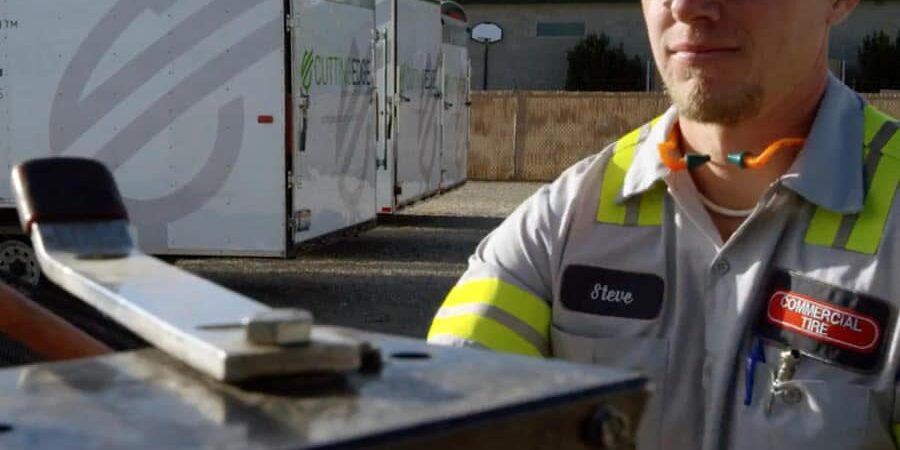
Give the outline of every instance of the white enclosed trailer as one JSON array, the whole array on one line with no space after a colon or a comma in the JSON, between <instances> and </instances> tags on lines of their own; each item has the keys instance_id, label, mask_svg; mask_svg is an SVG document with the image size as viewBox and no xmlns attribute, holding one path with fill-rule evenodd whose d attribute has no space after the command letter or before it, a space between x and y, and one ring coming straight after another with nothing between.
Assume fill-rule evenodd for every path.
<instances>
[{"instance_id":1,"label":"white enclosed trailer","mask_svg":"<svg viewBox=\"0 0 900 450\"><path fill-rule=\"evenodd\" d=\"M441 168L440 189L448 189L465 182L467 175L467 157L469 145L470 93L470 61L468 53L468 18L462 7L451 1L445 1L441 3L442 23L442 40L441 77L443 102L441 121Z\"/></svg>"},{"instance_id":2,"label":"white enclosed trailer","mask_svg":"<svg viewBox=\"0 0 900 450\"><path fill-rule=\"evenodd\" d=\"M0 167L44 156L84 156L98 159L114 172L127 204L140 246L149 253L173 254L288 256L298 242L369 222L375 218L375 161L371 69L374 2L369 0L58 0L49 3L30 0L3 0L0 11ZM7 232L16 226L8 170L0 174L0 205Z\"/></svg>"},{"instance_id":3,"label":"white enclosed trailer","mask_svg":"<svg viewBox=\"0 0 900 450\"><path fill-rule=\"evenodd\" d=\"M378 92L376 179L378 212L389 213L406 204L437 192L440 188L441 159L440 154L440 128L442 97L439 75L442 41L440 3L429 0L376 0L375 78Z\"/></svg>"},{"instance_id":4,"label":"white enclosed trailer","mask_svg":"<svg viewBox=\"0 0 900 450\"><path fill-rule=\"evenodd\" d=\"M374 88L372 74L374 15L374 0L294 0L293 50L294 59L294 84L299 114L297 151L294 158L294 242L301 242L355 225L372 221L376 215L375 194Z\"/></svg>"}]
</instances>

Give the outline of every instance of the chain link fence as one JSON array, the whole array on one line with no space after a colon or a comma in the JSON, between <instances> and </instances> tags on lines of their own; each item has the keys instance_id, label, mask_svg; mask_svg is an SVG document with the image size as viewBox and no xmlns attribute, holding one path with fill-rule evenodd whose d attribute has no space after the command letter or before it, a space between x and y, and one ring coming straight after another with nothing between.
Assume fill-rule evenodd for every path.
<instances>
[{"instance_id":1,"label":"chain link fence","mask_svg":"<svg viewBox=\"0 0 900 450\"><path fill-rule=\"evenodd\" d=\"M894 93L868 94L863 94L869 101L872 105L895 118L900 119L900 91Z\"/></svg>"},{"instance_id":2,"label":"chain link fence","mask_svg":"<svg viewBox=\"0 0 900 450\"><path fill-rule=\"evenodd\" d=\"M600 150L626 133L665 111L669 104L668 98L662 93L629 93L534 91L484 91L472 93L472 107L468 177L474 180L513 181L551 181L572 164ZM900 117L900 93L865 94L872 104L895 117Z\"/></svg>"}]
</instances>

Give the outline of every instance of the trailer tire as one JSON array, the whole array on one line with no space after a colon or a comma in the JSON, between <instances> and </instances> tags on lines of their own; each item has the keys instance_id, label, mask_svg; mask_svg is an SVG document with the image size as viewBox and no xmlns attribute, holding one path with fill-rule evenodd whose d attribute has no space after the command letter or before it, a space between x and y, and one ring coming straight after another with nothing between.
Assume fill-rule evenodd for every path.
<instances>
[{"instance_id":1,"label":"trailer tire","mask_svg":"<svg viewBox=\"0 0 900 450\"><path fill-rule=\"evenodd\" d=\"M21 283L28 287L36 287L41 281L41 273L39 264L34 251L31 246L21 240L12 238L6 238L0 242L0 271L4 272L4 276L16 282Z\"/></svg>"}]
</instances>

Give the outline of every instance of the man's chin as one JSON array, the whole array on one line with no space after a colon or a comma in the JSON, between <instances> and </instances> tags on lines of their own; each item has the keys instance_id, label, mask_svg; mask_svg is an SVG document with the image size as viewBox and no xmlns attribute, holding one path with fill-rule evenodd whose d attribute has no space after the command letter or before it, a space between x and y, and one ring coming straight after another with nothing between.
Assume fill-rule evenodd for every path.
<instances>
[{"instance_id":1,"label":"man's chin","mask_svg":"<svg viewBox=\"0 0 900 450\"><path fill-rule=\"evenodd\" d=\"M670 98L678 110L681 117L697 122L724 125L733 125L756 115L760 110L762 98L762 89L757 86L748 85L719 89L715 89L710 86L696 85L684 90L669 90Z\"/></svg>"}]
</instances>

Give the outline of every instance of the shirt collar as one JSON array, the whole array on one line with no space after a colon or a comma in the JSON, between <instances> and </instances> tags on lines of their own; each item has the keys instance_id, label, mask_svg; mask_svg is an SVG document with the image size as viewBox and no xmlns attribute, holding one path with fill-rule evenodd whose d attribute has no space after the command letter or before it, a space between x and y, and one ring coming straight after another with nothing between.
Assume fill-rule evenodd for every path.
<instances>
[{"instance_id":1,"label":"shirt collar","mask_svg":"<svg viewBox=\"0 0 900 450\"><path fill-rule=\"evenodd\" d=\"M668 175L671 171L663 163L659 156L658 145L666 140L672 127L677 123L677 111L674 106L668 109L656 122L646 134L642 135L643 139L636 150L634 159L626 174L621 192L617 199L617 203L621 203L630 198L646 191L655 185L657 181Z\"/></svg>"},{"instance_id":2,"label":"shirt collar","mask_svg":"<svg viewBox=\"0 0 900 450\"><path fill-rule=\"evenodd\" d=\"M790 168L781 178L782 184L813 204L841 214L859 213L864 204L864 169L863 165L864 113L865 101L857 94L830 74L828 84L804 147Z\"/></svg>"},{"instance_id":3,"label":"shirt collar","mask_svg":"<svg viewBox=\"0 0 900 450\"><path fill-rule=\"evenodd\" d=\"M804 147L790 168L779 180L782 184L815 205L843 214L861 212L864 198L862 142L863 138L863 110L865 103L860 96L830 74L828 83L813 124ZM659 157L658 145L666 140L671 129L677 121L677 110L671 106L650 130L637 149L633 162L626 174L622 189L617 199L618 203L645 192L670 173Z\"/></svg>"}]
</instances>

